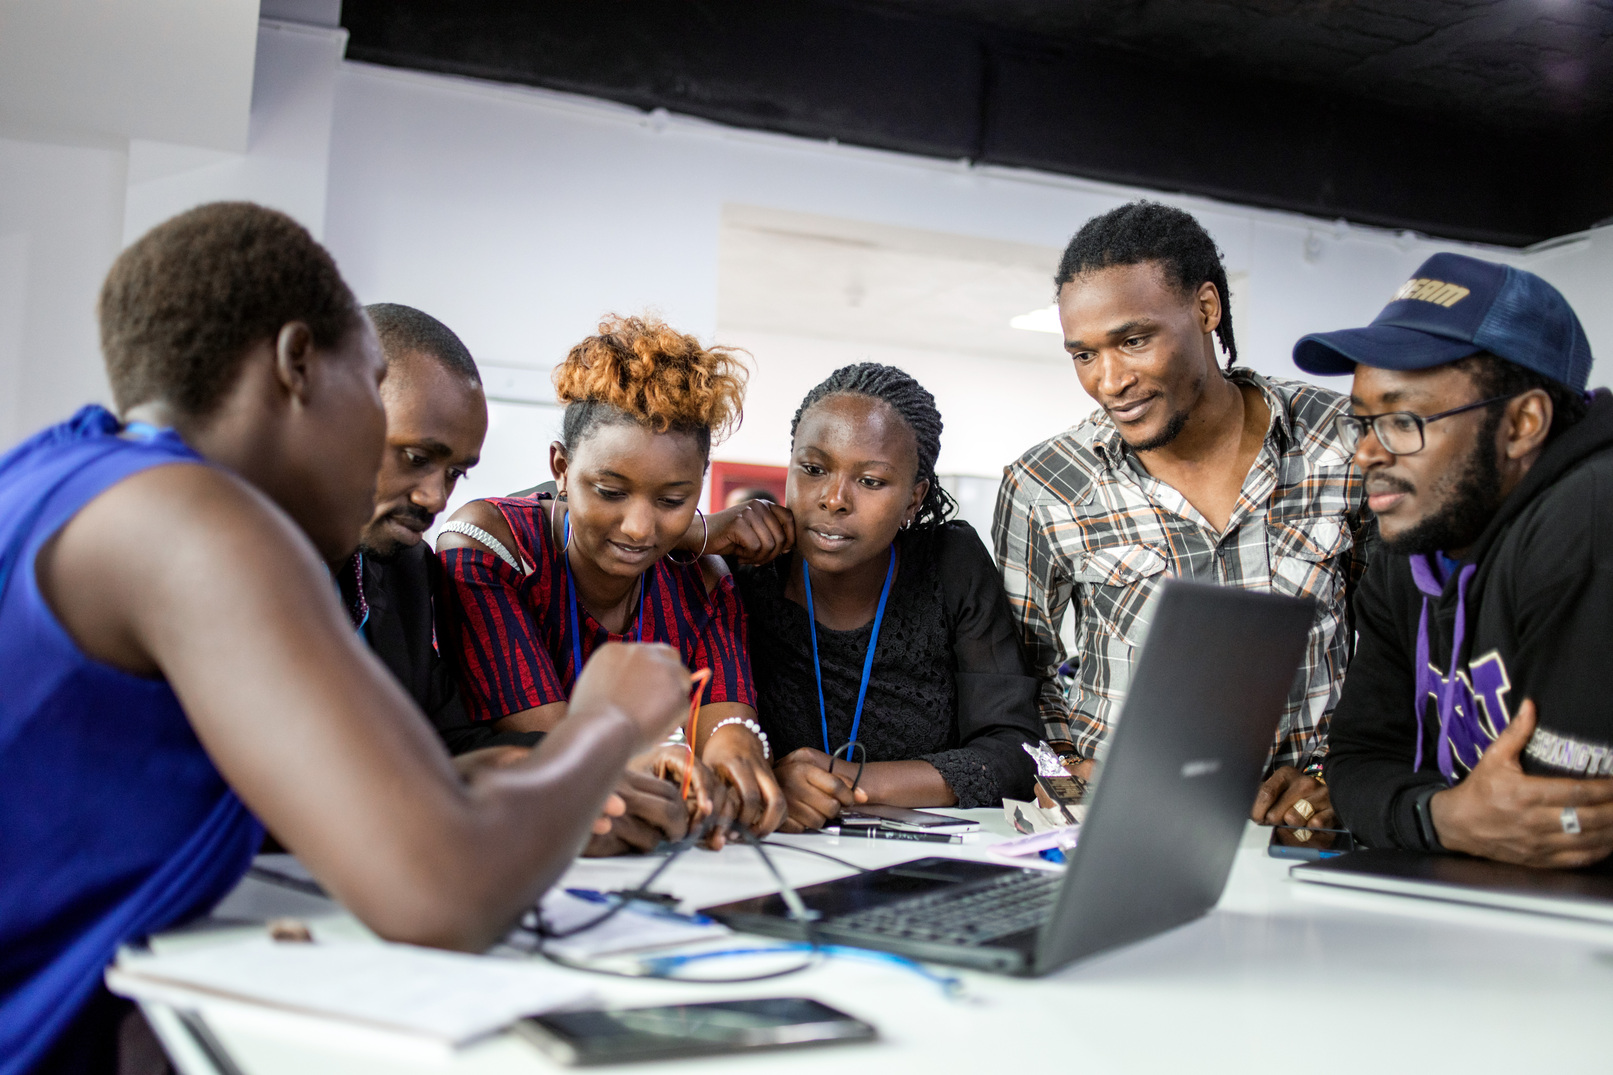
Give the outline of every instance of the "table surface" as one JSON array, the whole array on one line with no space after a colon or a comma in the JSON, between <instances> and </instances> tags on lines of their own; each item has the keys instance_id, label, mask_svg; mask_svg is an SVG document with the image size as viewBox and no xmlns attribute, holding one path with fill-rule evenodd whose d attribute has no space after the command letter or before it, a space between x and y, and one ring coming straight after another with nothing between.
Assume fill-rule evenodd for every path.
<instances>
[{"instance_id":1,"label":"table surface","mask_svg":"<svg viewBox=\"0 0 1613 1075\"><path fill-rule=\"evenodd\" d=\"M873 1022L881 1034L875 1043L665 1063L668 1072L807 1072L828 1060L839 1072L996 1071L1008 1066L1079 1062L1082 1073L1287 1070L1368 1072L1445 1069L1463 1072L1608 1069L1602 1033L1613 1007L1613 927L1301 884L1287 878L1290 863L1265 855L1267 830L1249 826L1224 895L1214 911L1196 922L1032 981L962 971L966 996L949 1000L936 985L899 966L836 957L795 976L746 986L620 980L574 972L603 1003L626 1006L770 995L812 996ZM220 1002L202 1008L217 1039L245 1075L315 1075L354 1071L508 1073L560 1070L528 1043L508 1033L453 1052L420 1048L418 1039L350 1029L334 1022ZM774 890L753 848L687 852L655 885L695 907ZM985 848L1010 832L998 811L956 811L982 821L983 830L959 845L860 840L816 835L773 838L822 850L869 867L935 854L985 860ZM214 915L252 918L263 908L311 914L329 907L247 881ZM650 865L643 857L577 861L564 884L605 889L638 883ZM184 1075L216 1073L168 1008L148 1003L148 1017ZM808 885L850 872L815 856L770 848L791 884ZM319 921L321 935L365 935L355 921L342 914ZM159 949L240 933L189 933L153 940Z\"/></svg>"}]
</instances>

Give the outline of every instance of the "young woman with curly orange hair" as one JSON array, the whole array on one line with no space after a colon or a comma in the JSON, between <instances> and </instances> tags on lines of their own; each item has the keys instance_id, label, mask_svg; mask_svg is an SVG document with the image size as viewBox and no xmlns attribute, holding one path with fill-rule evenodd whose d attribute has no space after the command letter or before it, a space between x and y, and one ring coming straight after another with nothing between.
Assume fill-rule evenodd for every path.
<instances>
[{"instance_id":1,"label":"young woman with curly orange hair","mask_svg":"<svg viewBox=\"0 0 1613 1075\"><path fill-rule=\"evenodd\" d=\"M743 612L733 581L720 557L674 552L693 525L712 443L739 422L746 370L728 348L707 348L656 319L608 318L596 334L575 346L553 376L559 398L566 406L562 436L549 450L556 493L473 501L456 513L437 544L445 571L444 646L458 661L468 709L475 718L496 721L501 730L548 731L565 717L571 686L591 653L607 641L661 642L675 647L690 668L711 670L700 723L692 824L715 812L718 832L735 823L758 833L770 832L784 819L784 799L772 775L770 751L757 723ZM640 757L636 766L646 777L680 773L686 753L679 747ZM624 846L645 849L657 842L656 824L622 833Z\"/></svg>"}]
</instances>

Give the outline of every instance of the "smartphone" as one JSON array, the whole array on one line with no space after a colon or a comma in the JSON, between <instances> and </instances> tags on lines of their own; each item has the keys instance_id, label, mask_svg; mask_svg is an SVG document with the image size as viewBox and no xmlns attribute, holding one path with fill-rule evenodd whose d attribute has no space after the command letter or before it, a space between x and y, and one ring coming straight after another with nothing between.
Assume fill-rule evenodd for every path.
<instances>
[{"instance_id":1,"label":"smartphone","mask_svg":"<svg viewBox=\"0 0 1613 1075\"><path fill-rule=\"evenodd\" d=\"M1051 802L1069 824L1075 824L1078 820L1070 809L1082 803L1088 788L1088 782L1073 776L1044 776L1039 773L1034 776L1037 787Z\"/></svg>"},{"instance_id":2,"label":"smartphone","mask_svg":"<svg viewBox=\"0 0 1613 1075\"><path fill-rule=\"evenodd\" d=\"M846 1013L809 998L785 997L736 1000L630 1009L555 1012L519 1020L513 1029L555 1060L572 1066L695 1057L790 1046L874 1040L875 1027Z\"/></svg>"},{"instance_id":3,"label":"smartphone","mask_svg":"<svg viewBox=\"0 0 1613 1075\"><path fill-rule=\"evenodd\" d=\"M1355 850L1354 839L1347 830L1309 827L1274 826L1268 848L1268 854L1273 857L1313 861L1337 856Z\"/></svg>"},{"instance_id":4,"label":"smartphone","mask_svg":"<svg viewBox=\"0 0 1613 1075\"><path fill-rule=\"evenodd\" d=\"M841 824L874 824L880 822L889 822L921 828L947 828L957 831L979 829L978 822L937 813L879 804L865 804L843 810L839 816Z\"/></svg>"}]
</instances>

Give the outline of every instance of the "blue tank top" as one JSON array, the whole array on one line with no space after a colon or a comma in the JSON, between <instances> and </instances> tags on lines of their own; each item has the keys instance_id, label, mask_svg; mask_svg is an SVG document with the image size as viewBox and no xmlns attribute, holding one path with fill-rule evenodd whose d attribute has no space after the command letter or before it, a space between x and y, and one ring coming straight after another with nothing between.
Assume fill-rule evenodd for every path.
<instances>
[{"instance_id":1,"label":"blue tank top","mask_svg":"<svg viewBox=\"0 0 1613 1075\"><path fill-rule=\"evenodd\" d=\"M36 553L82 507L121 479L151 467L201 459L170 430L141 439L121 437L115 416L91 405L0 457L0 1075L23 1073L39 1062L99 989L103 970L120 945L205 911L240 880L262 838L262 829L214 768L166 681L130 676L81 653L42 598L34 568Z\"/></svg>"}]
</instances>

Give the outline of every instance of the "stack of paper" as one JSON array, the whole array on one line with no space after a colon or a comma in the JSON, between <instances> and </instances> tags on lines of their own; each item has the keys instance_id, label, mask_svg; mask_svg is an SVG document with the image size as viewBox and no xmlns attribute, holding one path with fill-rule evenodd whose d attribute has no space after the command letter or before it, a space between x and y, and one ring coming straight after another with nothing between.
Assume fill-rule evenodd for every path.
<instances>
[{"instance_id":1,"label":"stack of paper","mask_svg":"<svg viewBox=\"0 0 1613 1075\"><path fill-rule=\"evenodd\" d=\"M120 995L184 1006L219 998L428 1036L457 1045L506 1027L520 1017L577 1004L590 996L574 979L541 963L490 958L405 945L370 942L283 943L260 937L169 954L151 955L125 953L106 975L108 987Z\"/></svg>"},{"instance_id":2,"label":"stack of paper","mask_svg":"<svg viewBox=\"0 0 1613 1075\"><path fill-rule=\"evenodd\" d=\"M584 961L605 956L697 942L728 934L727 928L708 919L696 919L659 911L648 905L632 903L597 927L584 929L574 936L545 941L545 949L566 959ZM554 889L544 896L541 905L546 928L556 933L565 934L599 918L612 904L583 899L559 889Z\"/></svg>"}]
</instances>

